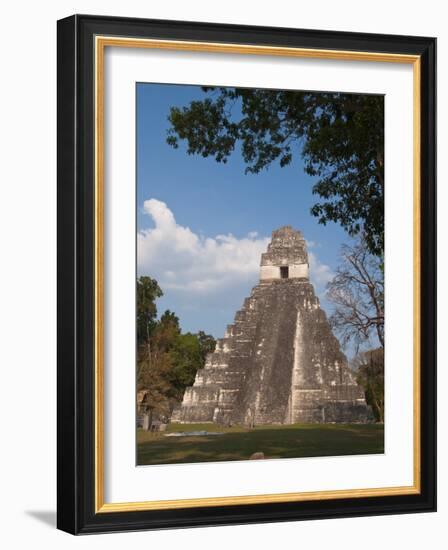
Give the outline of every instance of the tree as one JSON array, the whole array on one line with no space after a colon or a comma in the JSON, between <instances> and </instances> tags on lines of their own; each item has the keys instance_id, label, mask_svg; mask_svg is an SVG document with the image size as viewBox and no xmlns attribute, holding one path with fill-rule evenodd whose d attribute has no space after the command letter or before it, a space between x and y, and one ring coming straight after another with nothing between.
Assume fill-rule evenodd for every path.
<instances>
[{"instance_id":1,"label":"tree","mask_svg":"<svg viewBox=\"0 0 448 550\"><path fill-rule=\"evenodd\" d=\"M215 338L211 335L207 334L203 331L199 331L197 334L197 338L199 342L201 357L201 359L204 366L206 359L208 354L213 352L216 346L216 342Z\"/></svg>"},{"instance_id":2,"label":"tree","mask_svg":"<svg viewBox=\"0 0 448 550\"><path fill-rule=\"evenodd\" d=\"M139 348L137 360L137 389L146 391L145 401L152 420L154 412L157 416L169 416L172 398L175 397L172 384L173 359L171 353L175 340L180 335L179 318L168 309L155 324L151 331L148 342Z\"/></svg>"},{"instance_id":3,"label":"tree","mask_svg":"<svg viewBox=\"0 0 448 550\"><path fill-rule=\"evenodd\" d=\"M167 352L171 349L176 338L180 333L181 331L179 323L179 319L174 313L169 310L166 310L161 317L154 330L152 340L156 350L163 352Z\"/></svg>"},{"instance_id":4,"label":"tree","mask_svg":"<svg viewBox=\"0 0 448 550\"><path fill-rule=\"evenodd\" d=\"M159 322L159 326L164 328L169 329L180 332L180 328L179 319L175 314L175 313L167 309L162 315Z\"/></svg>"},{"instance_id":5,"label":"tree","mask_svg":"<svg viewBox=\"0 0 448 550\"><path fill-rule=\"evenodd\" d=\"M150 414L151 422L154 413L158 416L169 416L171 408L170 403L170 395L171 385L169 377L172 367L171 358L168 353L161 353L151 357L147 356L141 359L138 363L137 392L144 391L145 397L144 401L146 412Z\"/></svg>"},{"instance_id":6,"label":"tree","mask_svg":"<svg viewBox=\"0 0 448 550\"><path fill-rule=\"evenodd\" d=\"M361 237L352 245L343 245L341 251L342 261L333 279L327 286L327 297L336 306L330 318L331 325L341 337L344 345L352 340L358 348L361 343L368 341L371 336L375 336L380 346L384 348L384 278L381 259L369 253L365 240Z\"/></svg>"},{"instance_id":7,"label":"tree","mask_svg":"<svg viewBox=\"0 0 448 550\"><path fill-rule=\"evenodd\" d=\"M182 335L179 319L173 311L166 310L157 321L155 299L163 294L156 281L148 277L141 277L137 282L137 328L138 336L137 357L137 391L140 396L139 409L149 414L151 423L154 415L158 418L168 418L175 403L181 400L186 387L193 384L197 371L204 366L207 353L213 351L215 346L215 339L201 330L198 334L187 333Z\"/></svg>"},{"instance_id":8,"label":"tree","mask_svg":"<svg viewBox=\"0 0 448 550\"><path fill-rule=\"evenodd\" d=\"M311 212L324 225L331 221L338 223L352 236L364 233L367 246L371 254L382 255L384 242L384 102L382 96L340 93L322 93L256 89L203 87L206 98L201 101L193 101L186 107L172 107L168 118L171 125L166 141L176 149L180 140L186 140L188 154L198 154L224 163L239 148L246 165L246 173L258 173L277 160L281 167L291 164L295 155L301 155L305 164L305 172L318 178L312 192L323 200L313 205Z\"/></svg>"},{"instance_id":9,"label":"tree","mask_svg":"<svg viewBox=\"0 0 448 550\"><path fill-rule=\"evenodd\" d=\"M137 342L139 346L143 344L148 344L151 335L156 325L157 311L155 300L164 295L156 280L146 276L143 276L137 279L136 294L136 308Z\"/></svg>"},{"instance_id":10,"label":"tree","mask_svg":"<svg viewBox=\"0 0 448 550\"><path fill-rule=\"evenodd\" d=\"M356 379L358 383L364 390L367 404L371 406L375 419L379 422L384 422L384 352L383 347L363 352L356 356L353 362L353 366L356 371Z\"/></svg>"},{"instance_id":11,"label":"tree","mask_svg":"<svg viewBox=\"0 0 448 550\"><path fill-rule=\"evenodd\" d=\"M178 400L182 399L185 388L193 384L198 369L202 368L204 363L202 357L200 345L197 335L189 333L184 334L179 334L174 341L170 354L173 366L170 375L170 379L172 386L176 393Z\"/></svg>"}]
</instances>

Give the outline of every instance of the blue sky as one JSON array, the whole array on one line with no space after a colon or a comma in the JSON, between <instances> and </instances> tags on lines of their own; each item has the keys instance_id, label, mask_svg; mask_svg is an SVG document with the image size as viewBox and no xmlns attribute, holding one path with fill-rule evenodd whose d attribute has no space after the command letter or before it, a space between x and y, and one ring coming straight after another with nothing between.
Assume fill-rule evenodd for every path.
<instances>
[{"instance_id":1,"label":"blue sky","mask_svg":"<svg viewBox=\"0 0 448 550\"><path fill-rule=\"evenodd\" d=\"M244 175L245 164L237 151L226 164L220 164L213 159L187 155L185 146L181 141L179 149L174 149L166 143L169 107L187 105L192 99L202 99L205 95L198 86L167 85L140 83L137 87L137 191L138 275L148 275L158 280L165 295L157 303L159 315L167 308L178 314L183 332L203 330L217 337L223 336L225 325L232 323L235 313L258 280L259 254L264 250L273 230L287 224L301 230L310 245L312 279L325 311L330 307L324 299L325 286L337 264L340 245L349 240L346 234L337 224L319 225L309 210L318 199L311 191L314 180L304 173L302 161L298 155L290 166L282 168L274 164L258 175Z\"/></svg>"}]
</instances>

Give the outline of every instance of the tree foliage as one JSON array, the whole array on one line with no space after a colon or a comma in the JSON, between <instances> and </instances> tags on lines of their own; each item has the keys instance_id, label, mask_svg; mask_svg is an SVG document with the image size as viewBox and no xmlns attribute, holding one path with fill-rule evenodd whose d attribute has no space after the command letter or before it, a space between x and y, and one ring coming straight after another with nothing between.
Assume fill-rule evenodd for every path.
<instances>
[{"instance_id":1,"label":"tree foliage","mask_svg":"<svg viewBox=\"0 0 448 550\"><path fill-rule=\"evenodd\" d=\"M168 418L175 404L181 401L186 387L193 384L197 370L203 367L205 363L206 355L215 350L215 339L201 330L198 334L187 333L183 334L180 327L179 319L174 312L167 310L157 319L156 299L163 295L162 291L155 280L148 277L140 277L137 282L137 391L144 396L144 409L149 412L152 418Z\"/></svg>"},{"instance_id":2,"label":"tree foliage","mask_svg":"<svg viewBox=\"0 0 448 550\"><path fill-rule=\"evenodd\" d=\"M163 295L163 293L158 284L157 281L146 276L142 276L137 280L136 291L136 314L137 336L137 341L139 345L148 341L156 325L157 310L155 300Z\"/></svg>"},{"instance_id":3,"label":"tree foliage","mask_svg":"<svg viewBox=\"0 0 448 550\"><path fill-rule=\"evenodd\" d=\"M327 297L336 306L330 318L331 325L340 336L344 345L352 340L358 348L361 343L366 342L373 336L377 339L380 346L384 348L384 279L382 259L369 253L365 240L361 236L351 245L343 245L341 249L341 263L336 271L335 277L327 284Z\"/></svg>"},{"instance_id":4,"label":"tree foliage","mask_svg":"<svg viewBox=\"0 0 448 550\"><path fill-rule=\"evenodd\" d=\"M205 363L206 358L208 354L212 353L215 349L216 345L216 341L213 336L207 334L203 331L199 331L197 334L197 340L198 338L201 360Z\"/></svg>"},{"instance_id":5,"label":"tree foliage","mask_svg":"<svg viewBox=\"0 0 448 550\"><path fill-rule=\"evenodd\" d=\"M186 387L191 386L194 382L197 370L204 366L204 361L201 354L200 342L196 334L187 333L185 334L179 334L173 343L170 354L172 361L172 369L170 375L170 381L173 389L176 393L176 397L181 400Z\"/></svg>"},{"instance_id":6,"label":"tree foliage","mask_svg":"<svg viewBox=\"0 0 448 550\"><path fill-rule=\"evenodd\" d=\"M378 348L363 352L356 356L352 365L356 371L356 379L358 383L364 390L367 404L371 406L375 419L379 422L384 422L384 348Z\"/></svg>"},{"instance_id":7,"label":"tree foliage","mask_svg":"<svg viewBox=\"0 0 448 550\"><path fill-rule=\"evenodd\" d=\"M172 106L169 116L171 126L168 132L167 142L176 149L181 139L186 142L188 154L198 154L225 163L238 148L246 164L246 173L258 173L277 160L282 168L292 163L294 156L301 155L308 174L317 178L312 192L321 198L311 209L311 213L324 225L331 221L339 223L352 237L363 231L370 252L375 255L382 255L384 242L384 175L384 102L382 96L339 93L322 93L258 89L203 87L206 97L201 101L193 101L186 107Z\"/></svg>"}]
</instances>

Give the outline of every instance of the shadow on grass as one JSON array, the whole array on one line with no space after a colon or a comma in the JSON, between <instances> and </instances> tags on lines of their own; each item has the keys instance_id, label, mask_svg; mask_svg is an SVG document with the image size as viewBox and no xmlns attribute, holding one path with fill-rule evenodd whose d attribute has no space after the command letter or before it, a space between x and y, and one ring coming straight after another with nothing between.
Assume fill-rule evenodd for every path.
<instances>
[{"instance_id":1,"label":"shadow on grass","mask_svg":"<svg viewBox=\"0 0 448 550\"><path fill-rule=\"evenodd\" d=\"M185 436L181 438L166 438L160 434L153 436L140 432L138 436L138 465L183 463L238 460L247 460L254 452L263 452L266 458L289 458L367 454L380 454L384 452L384 425L314 425L266 427L257 427L251 430L243 428L234 428L218 436ZM209 425L208 430L216 430Z\"/></svg>"}]
</instances>

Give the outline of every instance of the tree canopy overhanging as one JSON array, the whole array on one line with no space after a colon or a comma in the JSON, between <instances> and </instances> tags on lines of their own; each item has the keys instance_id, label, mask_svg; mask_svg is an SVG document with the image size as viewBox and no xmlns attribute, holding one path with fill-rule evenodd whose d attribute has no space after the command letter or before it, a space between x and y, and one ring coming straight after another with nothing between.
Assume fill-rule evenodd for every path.
<instances>
[{"instance_id":1,"label":"tree canopy overhanging","mask_svg":"<svg viewBox=\"0 0 448 550\"><path fill-rule=\"evenodd\" d=\"M377 256L382 256L384 244L384 96L340 93L326 93L257 89L204 87L205 98L183 107L174 106L170 109L167 142L176 149L181 139L186 142L188 154L198 154L225 163L235 150L240 149L248 173L256 174L276 161L283 167L289 165L297 154L303 158L306 173L317 178L312 190L320 199L311 209L311 213L323 225L331 221L338 223L353 237L363 231L370 252Z\"/></svg>"}]
</instances>

